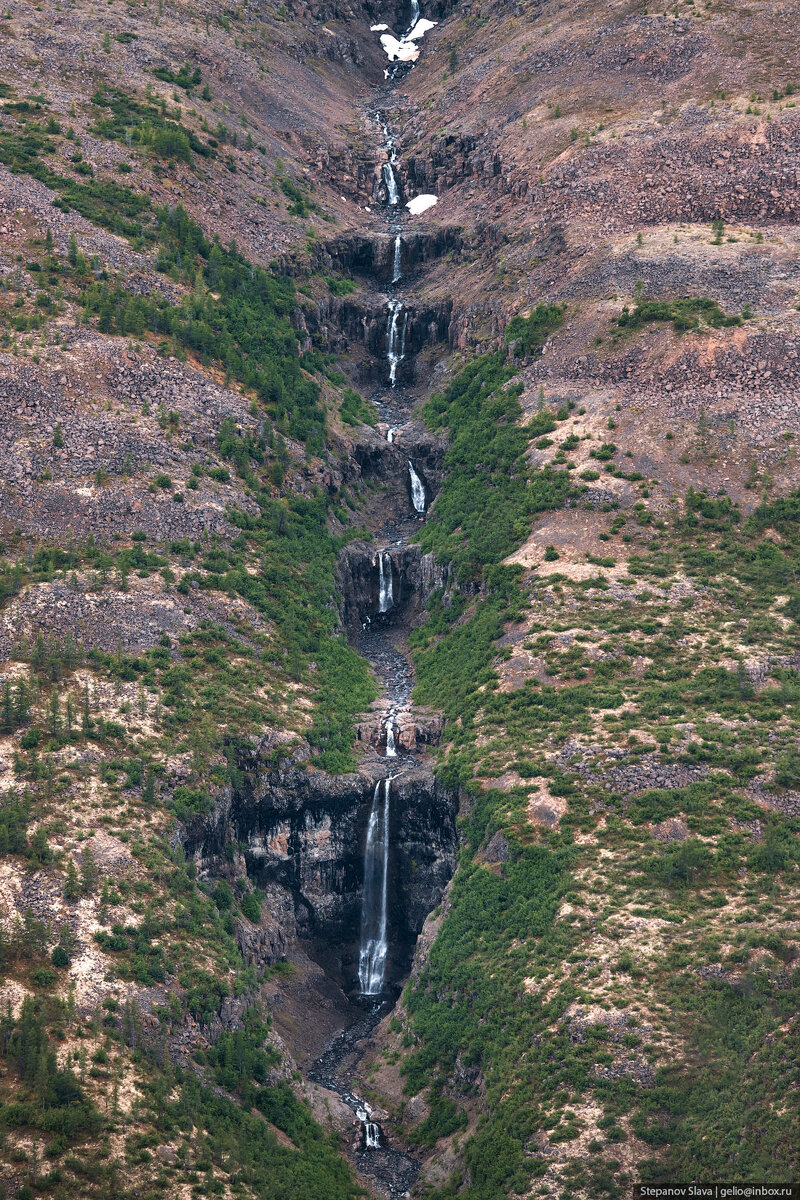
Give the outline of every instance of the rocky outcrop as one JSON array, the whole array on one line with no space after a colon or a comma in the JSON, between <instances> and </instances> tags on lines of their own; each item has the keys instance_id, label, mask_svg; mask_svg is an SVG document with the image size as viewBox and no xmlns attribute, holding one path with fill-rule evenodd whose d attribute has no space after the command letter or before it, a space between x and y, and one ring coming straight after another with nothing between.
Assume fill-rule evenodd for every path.
<instances>
[{"instance_id":1,"label":"rocky outcrop","mask_svg":"<svg viewBox=\"0 0 800 1200\"><path fill-rule=\"evenodd\" d=\"M384 552L391 562L394 602L392 609L386 614L379 614L379 578L378 551L369 543L358 541L349 544L341 553L337 568L339 590L341 598L341 619L346 628L357 631L367 622L380 620L382 615L394 625L409 622L423 609L429 595L437 588L445 585L448 575L447 567L437 562L433 554L423 554L419 545L406 545L390 547Z\"/></svg>"},{"instance_id":2,"label":"rocky outcrop","mask_svg":"<svg viewBox=\"0 0 800 1200\"><path fill-rule=\"evenodd\" d=\"M408 461L413 460L416 469L423 481L429 505L438 492L443 478L443 463L447 445L445 435L432 433L416 422L409 422L394 431L392 443L388 441L384 433L364 427L352 448L352 457L359 466L363 477L378 480L383 483L395 483L401 478L406 486L410 484Z\"/></svg>"},{"instance_id":3,"label":"rocky outcrop","mask_svg":"<svg viewBox=\"0 0 800 1200\"><path fill-rule=\"evenodd\" d=\"M408 708L392 716L396 750L411 753L439 743L444 722L440 716L425 709ZM386 722L390 714L390 707L387 703L384 708L375 712L360 722L356 729L357 740L385 753L387 739Z\"/></svg>"},{"instance_id":4,"label":"rocky outcrop","mask_svg":"<svg viewBox=\"0 0 800 1200\"><path fill-rule=\"evenodd\" d=\"M384 379L388 375L387 356L389 347L390 319L387 297L375 293L357 295L343 298L332 296L319 300L315 306L307 305L302 314L302 331L315 337L326 350L341 354L350 353L362 346L370 357L370 361L360 363L365 379ZM452 299L445 299L422 308L408 307L403 310L405 358L398 365L398 381L411 381L415 372L415 356L426 347L449 344L453 307Z\"/></svg>"},{"instance_id":5,"label":"rocky outcrop","mask_svg":"<svg viewBox=\"0 0 800 1200\"><path fill-rule=\"evenodd\" d=\"M348 990L354 986L359 933L365 832L375 785L387 773L383 762L347 775L332 776L308 766L309 747L304 743L290 747L284 738L267 735L259 743L238 752L239 783L230 789L211 815L183 832L184 851L195 860L199 871L213 876L225 872L225 863L238 856L254 885L265 895L261 925L239 929L239 942L246 960L264 965L282 956L296 939ZM401 771L391 784L391 843L389 869L390 977L397 980L406 972L415 940L429 912L435 907L455 867L457 791L438 782L428 768L415 767Z\"/></svg>"},{"instance_id":6,"label":"rocky outcrop","mask_svg":"<svg viewBox=\"0 0 800 1200\"><path fill-rule=\"evenodd\" d=\"M348 274L391 282L394 265L394 249L395 235L388 233L365 234L351 233L332 240L326 244L319 262L320 269L336 269ZM459 255L464 245L464 233L460 226L447 225L431 230L404 231L401 240L401 269L404 276L415 269L451 253Z\"/></svg>"}]
</instances>

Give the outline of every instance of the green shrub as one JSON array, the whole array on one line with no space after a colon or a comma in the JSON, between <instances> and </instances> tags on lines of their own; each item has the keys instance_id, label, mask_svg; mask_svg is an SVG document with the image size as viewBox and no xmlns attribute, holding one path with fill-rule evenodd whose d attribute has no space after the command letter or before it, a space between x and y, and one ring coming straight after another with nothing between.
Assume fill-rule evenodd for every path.
<instances>
[{"instance_id":1,"label":"green shrub","mask_svg":"<svg viewBox=\"0 0 800 1200\"><path fill-rule=\"evenodd\" d=\"M673 301L643 301L637 304L632 312L627 305L616 320L618 327L638 328L646 323L671 321L677 332L698 328L701 318L708 324L715 328L743 325L742 317L726 315L717 302L704 298L686 298Z\"/></svg>"},{"instance_id":2,"label":"green shrub","mask_svg":"<svg viewBox=\"0 0 800 1200\"><path fill-rule=\"evenodd\" d=\"M174 159L190 163L192 159L192 151L188 136L182 129L161 128L154 131L149 147L154 154L163 158Z\"/></svg>"},{"instance_id":3,"label":"green shrub","mask_svg":"<svg viewBox=\"0 0 800 1200\"><path fill-rule=\"evenodd\" d=\"M373 406L366 403L360 395L351 388L347 388L344 392L340 408L340 414L343 422L348 425L353 426L363 423L374 427L377 421L377 415Z\"/></svg>"},{"instance_id":4,"label":"green shrub","mask_svg":"<svg viewBox=\"0 0 800 1200\"><path fill-rule=\"evenodd\" d=\"M240 907L242 913L252 924L257 924L260 919L261 907L259 899L255 893L248 893L242 898Z\"/></svg>"}]
</instances>

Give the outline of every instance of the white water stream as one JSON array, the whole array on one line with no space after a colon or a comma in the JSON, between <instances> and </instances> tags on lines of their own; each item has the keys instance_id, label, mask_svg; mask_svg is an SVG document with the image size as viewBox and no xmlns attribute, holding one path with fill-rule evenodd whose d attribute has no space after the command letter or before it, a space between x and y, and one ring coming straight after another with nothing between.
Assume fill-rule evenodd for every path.
<instances>
[{"instance_id":1,"label":"white water stream","mask_svg":"<svg viewBox=\"0 0 800 1200\"><path fill-rule=\"evenodd\" d=\"M389 365L389 371L390 383L393 388L396 384L396 376L398 364L405 358L405 348L408 313L404 308L401 301L396 300L390 300L388 306L388 314L387 337L388 344L387 357Z\"/></svg>"},{"instance_id":2,"label":"white water stream","mask_svg":"<svg viewBox=\"0 0 800 1200\"><path fill-rule=\"evenodd\" d=\"M424 514L426 506L426 499L424 486L411 461L409 458L408 463L410 477L412 501L415 511L419 514Z\"/></svg>"},{"instance_id":3,"label":"white water stream","mask_svg":"<svg viewBox=\"0 0 800 1200\"><path fill-rule=\"evenodd\" d=\"M376 1122L369 1121L364 1122L365 1144L365 1149L380 1149L380 1127Z\"/></svg>"},{"instance_id":4,"label":"white water stream","mask_svg":"<svg viewBox=\"0 0 800 1200\"><path fill-rule=\"evenodd\" d=\"M365 996L379 996L384 988L386 960L388 949L388 864L391 778L376 782L367 830L365 849L365 871L362 904L358 977L361 994Z\"/></svg>"},{"instance_id":5,"label":"white water stream","mask_svg":"<svg viewBox=\"0 0 800 1200\"><path fill-rule=\"evenodd\" d=\"M391 557L387 552L381 551L378 555L379 581L379 613L385 613L394 606L393 571Z\"/></svg>"},{"instance_id":6,"label":"white water stream","mask_svg":"<svg viewBox=\"0 0 800 1200\"><path fill-rule=\"evenodd\" d=\"M391 206L397 206L399 203L399 193L391 161L388 161L383 164L383 177L387 192L388 202Z\"/></svg>"},{"instance_id":7,"label":"white water stream","mask_svg":"<svg viewBox=\"0 0 800 1200\"><path fill-rule=\"evenodd\" d=\"M388 949L389 848L392 776L375 783L366 831L358 965L358 985L361 996L372 1003L366 1031L371 1030L388 1003L387 965ZM375 1119L369 1104L340 1083L338 1068L346 1047L355 1047L365 1034L356 1025L342 1032L315 1065L315 1080L335 1089L353 1111L362 1128L362 1150L369 1153L377 1178L389 1180L389 1195L396 1197L409 1194L419 1168L415 1160L392 1145ZM398 144L380 113L376 113L383 135L385 158L380 170L388 209L392 210L390 226L393 237L391 284L396 285L403 277L403 238L401 232L401 176L399 172ZM371 26L378 33L390 64L384 76L398 79L419 57L422 38L437 23L420 18L420 0L411 0L411 23L398 39L383 22ZM410 699L411 671L400 653L387 644L387 648L399 662L392 671L393 707L384 721L386 759L398 760L406 752L402 744L398 753L396 719ZM388 301L387 326L387 357L391 387L395 388L398 366L405 357L409 313L401 300L392 296ZM385 550L377 552L379 614L389 613L402 598L401 592L395 600L395 573L390 554ZM425 485L408 459L411 494L414 511L424 517L426 506ZM423 212L437 202L436 197L427 195L409 200L405 206L412 214ZM385 437L392 444L399 428L390 424ZM367 630L371 622L367 616L362 627ZM407 688L403 692L403 680L408 677Z\"/></svg>"},{"instance_id":8,"label":"white water stream","mask_svg":"<svg viewBox=\"0 0 800 1200\"><path fill-rule=\"evenodd\" d=\"M386 757L397 757L395 741L395 730L393 717L391 715L386 722Z\"/></svg>"}]
</instances>

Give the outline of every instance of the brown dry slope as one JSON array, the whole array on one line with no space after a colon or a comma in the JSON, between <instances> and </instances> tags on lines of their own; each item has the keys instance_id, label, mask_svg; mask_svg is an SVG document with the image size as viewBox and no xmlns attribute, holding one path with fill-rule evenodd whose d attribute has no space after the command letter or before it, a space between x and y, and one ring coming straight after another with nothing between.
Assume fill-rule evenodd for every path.
<instances>
[{"instance_id":1,"label":"brown dry slope","mask_svg":"<svg viewBox=\"0 0 800 1200\"><path fill-rule=\"evenodd\" d=\"M430 35L429 53L404 84L408 97L397 106L409 186L440 193L434 219L461 224L472 241L461 272L452 262L427 276L424 287L458 295L450 341L460 346L489 344L511 314L541 300L569 303L573 334L541 370L542 382L558 391L570 381L592 390L608 387L627 409L634 399L670 422L697 418L701 406L716 424L734 422L738 452L763 462L780 456L782 432L796 433L793 396L796 385L796 170L798 122L794 97L795 34L790 17L762 4L743 12L726 5L684 5L664 15L623 4L603 7L547 5L458 9ZM728 314L752 313L743 330L700 331L684 338L664 336L663 325L650 326L649 336L613 338L614 321L626 304L709 296ZM452 48L458 65L441 75Z\"/></svg>"}]
</instances>

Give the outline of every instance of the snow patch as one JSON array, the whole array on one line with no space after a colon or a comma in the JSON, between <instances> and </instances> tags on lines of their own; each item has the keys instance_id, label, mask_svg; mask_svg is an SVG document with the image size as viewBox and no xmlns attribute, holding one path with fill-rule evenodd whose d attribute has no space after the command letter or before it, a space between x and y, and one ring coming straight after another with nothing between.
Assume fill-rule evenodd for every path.
<instances>
[{"instance_id":1,"label":"snow patch","mask_svg":"<svg viewBox=\"0 0 800 1200\"><path fill-rule=\"evenodd\" d=\"M415 40L424 37L425 33L434 28L438 23L425 18L420 18L413 27L411 31L406 35L404 40Z\"/></svg>"},{"instance_id":2,"label":"snow patch","mask_svg":"<svg viewBox=\"0 0 800 1200\"><path fill-rule=\"evenodd\" d=\"M400 41L390 33L381 34L380 40L390 62L414 62L419 58L420 50L412 41L405 40Z\"/></svg>"},{"instance_id":3,"label":"snow patch","mask_svg":"<svg viewBox=\"0 0 800 1200\"><path fill-rule=\"evenodd\" d=\"M424 194L416 197L406 203L406 207L412 215L417 215L425 211L435 205L438 201L438 197L431 194Z\"/></svg>"},{"instance_id":4,"label":"snow patch","mask_svg":"<svg viewBox=\"0 0 800 1200\"><path fill-rule=\"evenodd\" d=\"M411 63L416 62L420 54L420 47L416 43L420 41L428 31L434 28L437 22L415 16L408 31L399 38L390 32L388 25L382 23L371 26L371 31L379 32L381 44L390 62Z\"/></svg>"}]
</instances>

